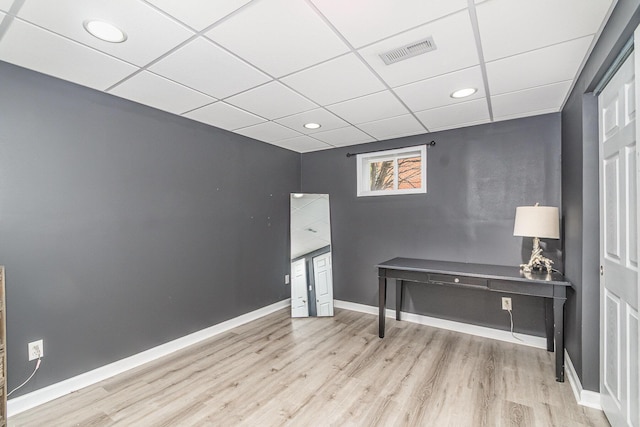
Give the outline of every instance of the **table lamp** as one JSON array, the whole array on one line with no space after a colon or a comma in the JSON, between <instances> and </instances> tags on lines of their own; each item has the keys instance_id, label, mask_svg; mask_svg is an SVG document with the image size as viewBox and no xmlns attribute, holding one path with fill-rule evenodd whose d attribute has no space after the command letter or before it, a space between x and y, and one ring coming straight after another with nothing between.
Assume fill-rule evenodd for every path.
<instances>
[{"instance_id":1,"label":"table lamp","mask_svg":"<svg viewBox=\"0 0 640 427\"><path fill-rule=\"evenodd\" d=\"M516 211L514 229L514 236L533 237L533 248L530 260L527 264L521 264L520 267L524 272L531 272L536 269L541 269L544 267L550 273L552 270L553 261L543 256L540 246L540 238L544 238L559 239L559 212L557 207L541 206L540 207L537 202L535 206L525 206L517 207Z\"/></svg>"}]
</instances>

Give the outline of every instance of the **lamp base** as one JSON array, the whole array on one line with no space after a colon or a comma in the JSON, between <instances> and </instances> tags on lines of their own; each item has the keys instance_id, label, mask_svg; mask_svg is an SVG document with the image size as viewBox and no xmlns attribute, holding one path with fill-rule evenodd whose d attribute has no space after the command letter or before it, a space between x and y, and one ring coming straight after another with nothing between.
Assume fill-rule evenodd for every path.
<instances>
[{"instance_id":1,"label":"lamp base","mask_svg":"<svg viewBox=\"0 0 640 427\"><path fill-rule=\"evenodd\" d=\"M547 272L550 273L552 272L552 267L553 261L547 258L542 255L542 250L539 245L540 239L534 236L533 241L533 247L531 257L527 264L521 264L520 267L524 272L531 272L535 270L541 270L546 267Z\"/></svg>"}]
</instances>

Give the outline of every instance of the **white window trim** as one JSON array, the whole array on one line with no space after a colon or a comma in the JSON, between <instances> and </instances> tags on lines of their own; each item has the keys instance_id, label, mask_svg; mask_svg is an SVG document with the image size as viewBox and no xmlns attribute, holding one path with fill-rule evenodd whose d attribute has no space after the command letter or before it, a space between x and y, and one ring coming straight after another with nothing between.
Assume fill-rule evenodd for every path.
<instances>
[{"instance_id":1,"label":"white window trim","mask_svg":"<svg viewBox=\"0 0 640 427\"><path fill-rule=\"evenodd\" d=\"M427 158L426 145L415 146L369 153L357 154L357 197L396 195L409 194L423 194L427 192L427 173L426 175ZM421 162L421 180L422 184L421 188L411 189L375 190L375 192L367 189L371 187L368 184L369 177L368 168L364 166L373 158L377 161L384 160L393 160L404 157L401 155L420 152ZM397 177L398 169L394 166L394 186L397 186L398 181Z\"/></svg>"}]
</instances>

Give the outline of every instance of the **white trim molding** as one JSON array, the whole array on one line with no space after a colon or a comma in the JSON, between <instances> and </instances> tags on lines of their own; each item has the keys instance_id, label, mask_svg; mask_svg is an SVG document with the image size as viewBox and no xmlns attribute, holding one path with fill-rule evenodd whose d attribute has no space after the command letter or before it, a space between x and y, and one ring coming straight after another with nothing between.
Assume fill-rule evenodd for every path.
<instances>
[{"instance_id":1,"label":"white trim molding","mask_svg":"<svg viewBox=\"0 0 640 427\"><path fill-rule=\"evenodd\" d=\"M126 358L32 392L9 400L7 404L7 413L10 417L78 390L84 388L182 349L279 310L290 307L290 299L286 299L185 336ZM403 319L410 322L468 334L503 341L539 348L546 349L546 339L529 335L517 334L522 341L516 340L510 332L410 313L402 312ZM601 410L599 393L582 389L582 386L569 356L565 350L566 369L567 377L577 402L581 405ZM337 300L333 304L337 308L377 315L378 307ZM386 317L395 318L395 310L386 309Z\"/></svg>"},{"instance_id":2,"label":"white trim molding","mask_svg":"<svg viewBox=\"0 0 640 427\"><path fill-rule=\"evenodd\" d=\"M442 319L411 313L401 312L402 319L406 321L419 324L468 334L532 347L546 349L546 338L523 334L518 333L517 335L522 341L513 337L510 331L506 331L454 321ZM378 315L378 307L349 302L345 301L335 300L334 307L355 311ZM386 309L385 317L395 318L395 310Z\"/></svg>"},{"instance_id":3,"label":"white trim molding","mask_svg":"<svg viewBox=\"0 0 640 427\"><path fill-rule=\"evenodd\" d=\"M210 338L251 321L258 319L279 310L290 307L290 299L286 299L212 326L123 359L21 396L11 399L7 403L7 413L8 417L15 415L83 388L89 386L177 351Z\"/></svg>"},{"instance_id":4,"label":"white trim molding","mask_svg":"<svg viewBox=\"0 0 640 427\"><path fill-rule=\"evenodd\" d=\"M565 369L566 377L572 389L575 398L578 404L595 409L602 410L600 393L583 389L582 385L568 352L565 349Z\"/></svg>"},{"instance_id":5,"label":"white trim molding","mask_svg":"<svg viewBox=\"0 0 640 427\"><path fill-rule=\"evenodd\" d=\"M426 144L416 146L362 153L356 155L357 173L357 197L378 196L405 194L427 193L427 155ZM400 181L399 170L399 161L403 159L412 158L420 157L420 186L416 188L399 188ZM392 188L382 189L375 190L371 188L371 165L380 163L381 162L392 162L393 183Z\"/></svg>"}]
</instances>

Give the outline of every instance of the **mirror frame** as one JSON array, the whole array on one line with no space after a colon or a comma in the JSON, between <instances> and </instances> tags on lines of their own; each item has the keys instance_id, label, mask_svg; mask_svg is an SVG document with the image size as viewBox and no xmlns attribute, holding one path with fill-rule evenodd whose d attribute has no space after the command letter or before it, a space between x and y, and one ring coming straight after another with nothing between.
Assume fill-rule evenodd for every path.
<instances>
[{"instance_id":1,"label":"mirror frame","mask_svg":"<svg viewBox=\"0 0 640 427\"><path fill-rule=\"evenodd\" d=\"M331 226L330 203L328 194L312 193L291 193L290 200L290 251L289 255L290 263L291 309L292 317L334 316L333 290L333 284ZM326 216L318 216L318 207L311 206L321 199L326 199ZM311 239L308 248L296 250L298 239ZM306 196L319 196L308 202L297 207L295 201L303 198ZM308 209L305 214L303 223L297 223L295 214L304 210ZM318 237L312 235L319 233ZM322 243L327 243L323 247Z\"/></svg>"}]
</instances>

